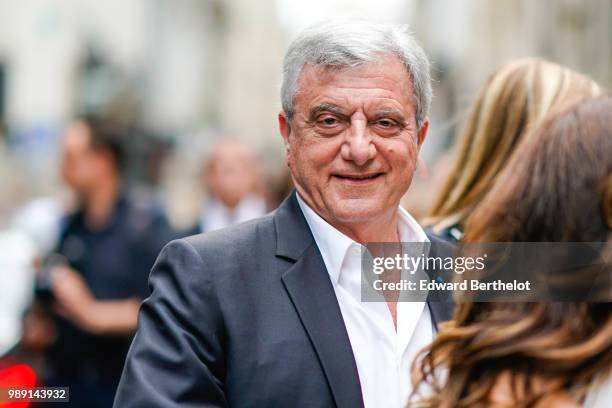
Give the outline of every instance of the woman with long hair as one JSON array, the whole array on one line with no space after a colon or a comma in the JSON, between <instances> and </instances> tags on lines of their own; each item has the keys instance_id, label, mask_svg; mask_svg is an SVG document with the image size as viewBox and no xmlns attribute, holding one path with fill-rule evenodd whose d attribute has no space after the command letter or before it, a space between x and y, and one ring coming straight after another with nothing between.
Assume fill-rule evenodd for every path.
<instances>
[{"instance_id":1,"label":"woman with long hair","mask_svg":"<svg viewBox=\"0 0 612 408\"><path fill-rule=\"evenodd\" d=\"M447 408L503 406L524 407L574 407L586 400L586 406L611 407L610 384L603 390L602 381L609 381L612 368L612 303L557 302L539 303L502 302L492 303L458 303L453 320L441 325L437 338L414 363L415 391L412 397L412 406ZM554 115L521 142L489 192L467 222L463 243L510 242L599 242L609 249L612 241L612 95L580 102ZM610 273L608 262L606 273Z\"/></svg>"},{"instance_id":2,"label":"woman with long hair","mask_svg":"<svg viewBox=\"0 0 612 408\"><path fill-rule=\"evenodd\" d=\"M530 128L540 123L547 113L571 101L584 97L597 96L601 91L597 84L585 76L562 66L536 58L527 58L508 63L499 69L488 79L471 108L471 112L458 140L457 155L449 177L443 186L435 201L430 215L423 224L442 237L452 240L460 240L467 219L475 207L490 189L496 177L506 164L517 144Z\"/></svg>"}]
</instances>

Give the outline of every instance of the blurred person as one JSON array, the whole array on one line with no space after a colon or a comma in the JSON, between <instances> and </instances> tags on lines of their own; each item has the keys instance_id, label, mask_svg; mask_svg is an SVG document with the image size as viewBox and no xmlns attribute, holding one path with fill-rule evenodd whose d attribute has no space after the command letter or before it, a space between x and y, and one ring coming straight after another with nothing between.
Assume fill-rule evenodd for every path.
<instances>
[{"instance_id":1,"label":"blurred person","mask_svg":"<svg viewBox=\"0 0 612 408\"><path fill-rule=\"evenodd\" d=\"M546 303L502 302L467 302L457 305L453 320L442 325L437 338L427 350L414 373L421 382L414 399L414 406L448 408L501 406L534 407L575 407L604 408L612 406L612 303L551 302ZM521 142L483 200L467 223L464 242L601 242L609 251L612 234L612 96L607 96L581 102L555 115ZM565 284L569 287L584 285L580 275Z\"/></svg>"},{"instance_id":2,"label":"blurred person","mask_svg":"<svg viewBox=\"0 0 612 408\"><path fill-rule=\"evenodd\" d=\"M15 228L0 230L0 276L0 332L0 359L17 345L21 336L21 323L22 317L32 299L31 289L34 281L34 270L32 261L35 256L37 248L30 238L23 232Z\"/></svg>"},{"instance_id":3,"label":"blurred person","mask_svg":"<svg viewBox=\"0 0 612 408\"><path fill-rule=\"evenodd\" d=\"M34 313L26 318L25 346L46 347L47 369L45 383L50 386L69 386L71 406L106 407L111 406L131 337L135 329L140 301L148 295L147 278L159 250L171 237L165 218L153 207L131 201L121 180L124 157L119 131L110 123L97 117L84 117L71 123L63 134L61 176L75 195L77 207L75 212L65 218L53 263L44 268L43 283L48 285L49 292L39 291L37 308L52 307L56 327L43 339L37 325L48 325L48 321Z\"/></svg>"},{"instance_id":4,"label":"blurred person","mask_svg":"<svg viewBox=\"0 0 612 408\"><path fill-rule=\"evenodd\" d=\"M48 253L57 237L57 225L60 218L60 206L57 200L49 198L37 198L18 209L12 220L11 227L0 231L0 309L0 388L30 387L38 385L37 372L42 372L41 354L32 350L25 350L22 346L25 337L34 332L25 329L24 314L31 310L33 296L32 289L35 283L35 272L42 256ZM40 331L38 338L48 338L55 328L51 325L45 325L45 321L40 321L35 328ZM0 403L0 407L20 407L28 405L23 403ZM36 314L27 314L32 317Z\"/></svg>"},{"instance_id":5,"label":"blurred person","mask_svg":"<svg viewBox=\"0 0 612 408\"><path fill-rule=\"evenodd\" d=\"M215 230L262 216L267 212L266 202L262 192L262 176L257 161L255 152L246 144L236 141L225 141L216 145L206 163L202 173L202 178L210 199L202 208L198 224L189 231L189 235Z\"/></svg>"},{"instance_id":6,"label":"blurred person","mask_svg":"<svg viewBox=\"0 0 612 408\"><path fill-rule=\"evenodd\" d=\"M435 233L449 240L460 240L467 220L476 206L491 188L499 172L503 169L516 146L529 129L540 123L548 112L581 97L595 96L601 93L599 86L589 78L567 68L538 58L529 58L511 62L501 67L489 78L471 107L469 116L456 145L457 156L443 187L435 200L431 214L423 223Z\"/></svg>"},{"instance_id":7,"label":"blurred person","mask_svg":"<svg viewBox=\"0 0 612 408\"><path fill-rule=\"evenodd\" d=\"M285 56L279 129L285 143L285 156L296 190L269 216L228 228L174 241L164 248L151 274L152 293L141 308L138 330L130 350L115 402L115 407L287 407L396 408L404 405L410 392L409 365L417 351L431 342L437 323L450 317L451 304L430 302L399 303L395 297L378 302L360 302L361 246L368 242L429 242L429 236L398 203L411 182L420 148L427 134L431 89L428 58L404 26L378 24L360 20L322 23L303 31L291 44Z\"/></svg>"}]
</instances>

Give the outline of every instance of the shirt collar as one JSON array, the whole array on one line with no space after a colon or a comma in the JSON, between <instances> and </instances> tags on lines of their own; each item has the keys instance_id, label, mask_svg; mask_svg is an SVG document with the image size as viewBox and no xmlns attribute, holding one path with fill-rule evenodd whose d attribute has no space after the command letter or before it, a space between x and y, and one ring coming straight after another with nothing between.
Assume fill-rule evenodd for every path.
<instances>
[{"instance_id":1,"label":"shirt collar","mask_svg":"<svg viewBox=\"0 0 612 408\"><path fill-rule=\"evenodd\" d=\"M298 203L304 215L318 247L321 253L331 279L334 284L338 283L342 265L345 257L350 247L355 245L361 248L361 244L356 242L344 234L328 223L321 217L301 198L299 194L296 194ZM429 240L424 230L412 216L403 208L399 205L398 230L402 242L428 242Z\"/></svg>"}]
</instances>

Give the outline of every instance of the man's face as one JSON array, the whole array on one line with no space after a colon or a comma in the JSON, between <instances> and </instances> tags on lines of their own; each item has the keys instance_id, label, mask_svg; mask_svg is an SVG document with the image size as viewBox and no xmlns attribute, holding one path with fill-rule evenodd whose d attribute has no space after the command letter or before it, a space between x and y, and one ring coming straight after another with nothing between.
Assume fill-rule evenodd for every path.
<instances>
[{"instance_id":1,"label":"man's face","mask_svg":"<svg viewBox=\"0 0 612 408\"><path fill-rule=\"evenodd\" d=\"M211 193L228 207L233 208L237 206L243 198L255 190L259 172L252 152L245 146L238 143L230 143L221 144L216 148L204 175L205 183Z\"/></svg>"},{"instance_id":2,"label":"man's face","mask_svg":"<svg viewBox=\"0 0 612 408\"><path fill-rule=\"evenodd\" d=\"M90 148L90 136L88 126L81 122L76 122L68 126L63 136L62 143L62 153L61 172L64 182L74 190L78 194L85 194L93 188L98 177L99 170L98 161L100 160L99 155Z\"/></svg>"},{"instance_id":3,"label":"man's face","mask_svg":"<svg viewBox=\"0 0 612 408\"><path fill-rule=\"evenodd\" d=\"M356 68L340 70L309 65L304 67L298 81L299 92L294 99L294 116L290 126L283 112L279 116L280 129L287 147L287 161L292 173L296 187L302 198L321 216L336 227L388 219L397 209L401 198L409 186L416 166L418 151L424 139L428 124L426 120L419 133L416 124L412 85L406 69L397 58L389 56Z\"/></svg>"}]
</instances>

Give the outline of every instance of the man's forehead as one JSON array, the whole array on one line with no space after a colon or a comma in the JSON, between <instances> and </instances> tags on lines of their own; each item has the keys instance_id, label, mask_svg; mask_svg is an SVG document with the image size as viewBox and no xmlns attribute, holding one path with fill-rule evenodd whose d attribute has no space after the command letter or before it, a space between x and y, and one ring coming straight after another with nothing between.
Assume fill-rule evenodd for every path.
<instances>
[{"instance_id":1,"label":"man's forehead","mask_svg":"<svg viewBox=\"0 0 612 408\"><path fill-rule=\"evenodd\" d=\"M314 110L319 111L326 110L340 113L344 109L349 109L359 107L366 109L385 110L396 110L400 107L405 108L413 108L412 84L408 72L400 61L394 57L363 64L356 67L334 67L309 65L305 66L299 78L296 96L294 103L298 105L303 114L312 115Z\"/></svg>"},{"instance_id":2,"label":"man's forehead","mask_svg":"<svg viewBox=\"0 0 612 408\"><path fill-rule=\"evenodd\" d=\"M380 58L370 61L360 63L353 66L319 65L311 63L306 63L300 72L298 79L298 83L314 79L316 79L320 82L326 82L358 75L367 72L371 77L382 76L392 76L409 80L410 77L407 69L397 57L392 55L381 55Z\"/></svg>"},{"instance_id":3,"label":"man's forehead","mask_svg":"<svg viewBox=\"0 0 612 408\"><path fill-rule=\"evenodd\" d=\"M76 121L68 126L65 131L63 139L63 143L65 147L74 150L86 150L89 148L90 140L90 133L89 129L86 124L80 121Z\"/></svg>"}]
</instances>

